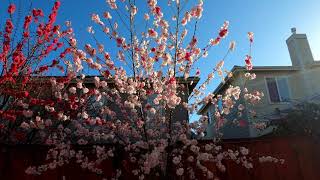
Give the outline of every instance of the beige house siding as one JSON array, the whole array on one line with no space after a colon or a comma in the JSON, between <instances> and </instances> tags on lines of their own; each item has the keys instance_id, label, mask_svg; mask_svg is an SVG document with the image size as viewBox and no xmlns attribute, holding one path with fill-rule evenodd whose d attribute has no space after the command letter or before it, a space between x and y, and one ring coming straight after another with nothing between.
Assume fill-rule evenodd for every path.
<instances>
[{"instance_id":1,"label":"beige house siding","mask_svg":"<svg viewBox=\"0 0 320 180\"><path fill-rule=\"evenodd\" d=\"M222 88L218 93L223 95L226 88L230 85L235 86L240 86L242 90L245 86L250 92L256 90L264 93L264 96L258 104L251 106L245 101L243 103L247 109L247 111L252 110L256 111L256 117L248 116L248 121L251 122L267 121L271 119L273 114L280 110L280 111L292 108L297 103L312 99L313 96L319 94L320 96L320 80L316 77L320 77L320 67L313 67L313 68L301 70L284 70L276 71L272 70L260 71L253 71L256 75L256 79L244 82L244 71L237 73L232 79L228 81L226 86ZM286 77L288 81L288 85L290 102L284 102L274 103L270 101L269 93L267 88L266 77ZM264 131L256 131L253 127L249 127L250 137L254 137L262 135L267 133L271 131L272 127ZM215 131L214 122L211 122L208 126L207 133L207 137L212 137L215 135ZM211 115L214 115L215 109L214 105L211 104L204 109L201 114L207 115L208 111L211 111Z\"/></svg>"},{"instance_id":2,"label":"beige house siding","mask_svg":"<svg viewBox=\"0 0 320 180\"><path fill-rule=\"evenodd\" d=\"M245 115L248 121L252 123L263 121L269 121L273 119L278 115L282 115L278 112L292 108L297 104L306 101L320 103L320 61L314 61L313 57L307 38L306 34L296 34L296 29L292 28L292 35L286 40L290 56L292 62L292 66L262 66L254 67L250 73L256 73L256 79L244 82L244 74L247 72L244 67L235 66L231 71L236 75L230 79L228 77L225 84L220 84L213 93L223 95L225 90L229 85L238 86L242 89L247 88L251 92L255 90L263 92L265 96L261 99L260 103L253 106L243 100L243 103L246 108ZM271 102L268 90L266 79L269 77L286 77L289 92L289 102ZM250 125L248 128L249 129L249 133L248 137L256 137L270 132L273 127L270 127L262 131L258 131ZM206 115L209 109L214 112L213 104L206 104L199 110L199 114ZM209 125L207 132L207 138L211 138L215 136L214 127L213 123ZM243 136L238 129L234 133L235 138ZM256 117L252 117L248 112L253 109L256 113Z\"/></svg>"},{"instance_id":3,"label":"beige house siding","mask_svg":"<svg viewBox=\"0 0 320 180\"><path fill-rule=\"evenodd\" d=\"M264 116L271 113L275 111L276 108L282 109L290 107L290 103L284 102L277 103L273 103L270 101L269 94L267 87L266 80L267 77L287 77L288 79L289 93L290 98L296 97L296 94L300 92L298 91L293 91L296 87L294 78L292 78L293 72L287 71L275 72L269 71L265 71L267 72L255 72L257 77L255 80L248 81L247 87L249 91L251 91L256 90L264 93L264 97L261 99L260 103L256 104L253 108L256 112L258 117Z\"/></svg>"},{"instance_id":4,"label":"beige house siding","mask_svg":"<svg viewBox=\"0 0 320 180\"><path fill-rule=\"evenodd\" d=\"M223 133L223 138L227 139L232 138L245 138L249 136L250 135L249 128L238 127L238 126L232 124L231 120L232 121L239 118L243 119L247 117L246 111L243 116L239 117L234 113L237 113L237 105L236 105L226 119L226 125L220 129L219 128L219 132ZM215 109L215 105L211 104L210 104L203 109L202 114L204 115L208 115L208 111L210 111L212 121L209 123L206 132L206 136L205 138L209 139L213 137L217 137L218 133L215 126L215 121L214 117ZM239 86L242 90L244 86L243 74L240 72L234 72L233 77L227 80L222 87L216 94L219 94L224 95L225 90L231 85L235 87L235 86ZM241 103L245 105L246 103L241 97L238 103Z\"/></svg>"}]
</instances>

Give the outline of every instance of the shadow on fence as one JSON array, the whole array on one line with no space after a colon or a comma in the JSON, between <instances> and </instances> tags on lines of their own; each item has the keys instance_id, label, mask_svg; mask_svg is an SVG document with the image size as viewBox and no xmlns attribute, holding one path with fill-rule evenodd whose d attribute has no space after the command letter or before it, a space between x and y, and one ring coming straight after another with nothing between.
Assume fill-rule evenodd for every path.
<instances>
[{"instance_id":1,"label":"shadow on fence","mask_svg":"<svg viewBox=\"0 0 320 180\"><path fill-rule=\"evenodd\" d=\"M249 148L251 156L255 159L259 156L270 155L284 159L285 159L285 164L263 163L254 162L254 169L248 170L232 162L225 162L227 169L226 173L220 174L221 180L301 180L320 180L320 170L318 169L320 166L320 143L308 137L267 137L269 138L228 140L223 142L222 147L230 149L237 149L237 147L242 146ZM0 145L0 180L38 180L42 179L49 180L74 180L91 179L89 180L101 179L101 177L86 170L82 170L78 164L59 167L54 170L49 170L44 174L37 176L28 175L24 173L26 168L31 165L39 165L45 161L47 148L45 146L25 145L10 146L6 145ZM103 162L101 166L104 171L111 175L116 170L113 167L114 162L110 160ZM135 179L130 175L125 175L123 179ZM197 177L197 179L207 179L204 177ZM215 167L213 164L210 169Z\"/></svg>"}]
</instances>

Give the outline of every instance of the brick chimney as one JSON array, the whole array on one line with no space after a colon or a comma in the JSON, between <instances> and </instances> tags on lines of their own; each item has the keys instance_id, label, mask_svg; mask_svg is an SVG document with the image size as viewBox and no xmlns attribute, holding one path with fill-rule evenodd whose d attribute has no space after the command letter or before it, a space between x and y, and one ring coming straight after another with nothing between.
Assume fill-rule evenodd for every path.
<instances>
[{"instance_id":1,"label":"brick chimney","mask_svg":"<svg viewBox=\"0 0 320 180\"><path fill-rule=\"evenodd\" d=\"M296 28L291 28L292 35L286 40L287 45L289 52L291 60L293 66L300 67L304 69L305 67L314 63L314 60L309 44L306 34L297 34L296 32Z\"/></svg>"}]
</instances>

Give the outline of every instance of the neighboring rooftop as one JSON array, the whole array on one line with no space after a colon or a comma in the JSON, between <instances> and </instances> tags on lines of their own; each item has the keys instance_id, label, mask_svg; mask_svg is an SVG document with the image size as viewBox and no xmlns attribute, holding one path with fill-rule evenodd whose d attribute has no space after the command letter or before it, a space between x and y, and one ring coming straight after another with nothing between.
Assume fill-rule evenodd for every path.
<instances>
[{"instance_id":1,"label":"neighboring rooftop","mask_svg":"<svg viewBox=\"0 0 320 180\"><path fill-rule=\"evenodd\" d=\"M196 86L200 79L199 77L193 77L193 76L186 79L183 77L176 77L176 81L177 80L179 84L187 84L187 85L189 89L189 94L191 94L191 93ZM33 80L46 80L53 77L58 79L61 78L67 78L67 76L35 76L34 75ZM88 84L93 84L94 82L94 77L97 77L95 76L93 76L89 75L91 76L87 76L83 79L83 83ZM99 80L103 80L110 84L112 84L114 83L114 79L110 78L107 78L103 76L97 76L98 77L101 79ZM71 83L76 83L76 81L74 80L72 80Z\"/></svg>"}]
</instances>

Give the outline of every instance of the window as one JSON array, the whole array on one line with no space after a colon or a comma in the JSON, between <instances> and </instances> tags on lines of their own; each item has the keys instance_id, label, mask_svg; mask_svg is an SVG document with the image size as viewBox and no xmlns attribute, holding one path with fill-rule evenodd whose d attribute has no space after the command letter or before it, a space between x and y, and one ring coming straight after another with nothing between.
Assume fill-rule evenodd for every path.
<instances>
[{"instance_id":1,"label":"window","mask_svg":"<svg viewBox=\"0 0 320 180\"><path fill-rule=\"evenodd\" d=\"M154 102L154 100L157 96L157 94L151 94L153 95L149 95L147 98L147 103L149 103L152 107L156 109L156 112L159 117L159 115L161 116L165 116L166 114L165 115L165 110L160 104L156 105ZM147 113L148 118L149 117L151 117L154 116L149 113Z\"/></svg>"},{"instance_id":2,"label":"window","mask_svg":"<svg viewBox=\"0 0 320 180\"><path fill-rule=\"evenodd\" d=\"M268 77L267 79L266 77L266 82L269 95L270 102L275 103L284 102L288 102L290 101L289 92L288 81L287 77Z\"/></svg>"},{"instance_id":3,"label":"window","mask_svg":"<svg viewBox=\"0 0 320 180\"><path fill-rule=\"evenodd\" d=\"M209 108L207 112L208 122L209 125L212 121L212 114L210 108Z\"/></svg>"},{"instance_id":4,"label":"window","mask_svg":"<svg viewBox=\"0 0 320 180\"><path fill-rule=\"evenodd\" d=\"M223 103L222 98L219 98L217 103L218 109L220 112L223 110Z\"/></svg>"},{"instance_id":5,"label":"window","mask_svg":"<svg viewBox=\"0 0 320 180\"><path fill-rule=\"evenodd\" d=\"M157 96L157 94L151 94L153 95L149 95L147 98L147 103L148 103L153 106L155 105L154 102L154 100Z\"/></svg>"}]
</instances>

